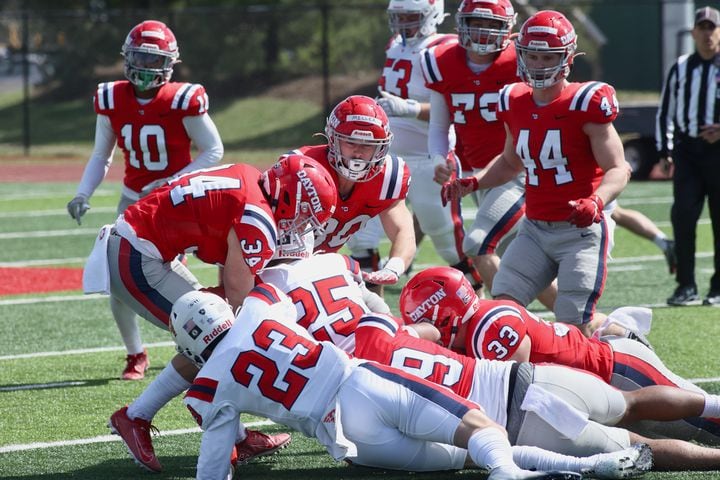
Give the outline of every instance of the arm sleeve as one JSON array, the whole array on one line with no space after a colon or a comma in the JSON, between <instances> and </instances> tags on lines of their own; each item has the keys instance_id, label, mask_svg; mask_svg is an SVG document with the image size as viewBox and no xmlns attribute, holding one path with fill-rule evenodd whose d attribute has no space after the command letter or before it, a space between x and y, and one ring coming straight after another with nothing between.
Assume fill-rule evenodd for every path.
<instances>
[{"instance_id":1,"label":"arm sleeve","mask_svg":"<svg viewBox=\"0 0 720 480\"><path fill-rule=\"evenodd\" d=\"M428 151L430 156L437 155L447 156L450 148L448 137L448 133L451 124L450 119L450 113L443 95L431 90L430 99L430 107L431 111L428 132Z\"/></svg>"},{"instance_id":2,"label":"arm sleeve","mask_svg":"<svg viewBox=\"0 0 720 480\"><path fill-rule=\"evenodd\" d=\"M224 153L224 148L218 131L214 123L208 114L196 116L185 116L182 121L188 135L200 152L193 161L174 175L177 176L200 169L212 167L220 163Z\"/></svg>"},{"instance_id":3,"label":"arm sleeve","mask_svg":"<svg viewBox=\"0 0 720 480\"><path fill-rule=\"evenodd\" d=\"M675 63L669 72L664 85L659 107L656 117L656 128L655 132L656 140L656 148L661 156L667 156L672 149L673 145L674 124L673 120L676 107L676 90L674 86L676 84L679 64Z\"/></svg>"},{"instance_id":4,"label":"arm sleeve","mask_svg":"<svg viewBox=\"0 0 720 480\"><path fill-rule=\"evenodd\" d=\"M231 455L239 427L239 413L227 406L220 409L208 425L203 425L203 432L197 466L197 480L223 480L228 478Z\"/></svg>"},{"instance_id":5,"label":"arm sleeve","mask_svg":"<svg viewBox=\"0 0 720 480\"><path fill-rule=\"evenodd\" d=\"M89 199L105 177L111 165L116 142L116 137L113 131L109 117L105 115L97 114L94 147L90 158L84 170L82 178L75 194Z\"/></svg>"}]
</instances>

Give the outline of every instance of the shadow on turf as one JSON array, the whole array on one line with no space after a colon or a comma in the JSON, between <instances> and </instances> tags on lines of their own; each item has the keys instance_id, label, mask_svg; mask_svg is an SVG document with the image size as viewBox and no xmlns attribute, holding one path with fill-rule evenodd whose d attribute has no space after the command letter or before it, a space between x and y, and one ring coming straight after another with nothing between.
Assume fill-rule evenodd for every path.
<instances>
[{"instance_id":1,"label":"shadow on turf","mask_svg":"<svg viewBox=\"0 0 720 480\"><path fill-rule=\"evenodd\" d=\"M335 467L300 469L274 469L274 461L267 459L259 459L253 463L240 467L235 473L234 479L280 480L335 479L374 479L383 477L398 478L417 478L423 480L446 480L462 478L464 473L469 473L475 478L486 478L480 471L445 472L431 472L421 473L390 471L356 466L342 465ZM133 466L127 459L108 460L95 465L70 472L52 474L52 480L102 479L125 480L147 479L161 480L194 478L197 458L186 456L164 457L162 460L164 471L158 474L151 474ZM3 480L46 480L48 475L28 475L26 476L2 476Z\"/></svg>"},{"instance_id":2,"label":"shadow on turf","mask_svg":"<svg viewBox=\"0 0 720 480\"><path fill-rule=\"evenodd\" d=\"M84 387L95 387L109 384L112 381L119 380L119 378L105 378L107 379L83 380L67 380L56 382L40 383L18 384L14 384L0 385L0 392L5 391L36 390L45 390L61 388L65 389L69 388Z\"/></svg>"}]
</instances>

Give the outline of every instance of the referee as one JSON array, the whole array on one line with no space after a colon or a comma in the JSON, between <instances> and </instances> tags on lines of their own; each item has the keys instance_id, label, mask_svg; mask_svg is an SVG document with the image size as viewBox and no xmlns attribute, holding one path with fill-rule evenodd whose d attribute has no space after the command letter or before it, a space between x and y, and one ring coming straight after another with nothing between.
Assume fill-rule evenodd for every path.
<instances>
[{"instance_id":1,"label":"referee","mask_svg":"<svg viewBox=\"0 0 720 480\"><path fill-rule=\"evenodd\" d=\"M695 275L696 227L707 195L714 239L714 273L711 279L709 292L702 304L720 306L720 12L715 8L704 7L696 10L692 34L696 51L691 54L681 56L671 68L665 83L656 120L656 140L663 167L669 169L671 163L675 165L673 181L674 200L671 213L677 259L676 281L678 286L666 302L670 305L686 305L699 299Z\"/></svg>"}]
</instances>

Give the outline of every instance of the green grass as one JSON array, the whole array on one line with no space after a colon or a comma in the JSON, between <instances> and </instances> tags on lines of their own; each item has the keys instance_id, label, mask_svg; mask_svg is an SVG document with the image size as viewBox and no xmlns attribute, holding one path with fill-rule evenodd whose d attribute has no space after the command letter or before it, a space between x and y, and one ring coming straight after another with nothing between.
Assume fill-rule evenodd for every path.
<instances>
[{"instance_id":1,"label":"green grass","mask_svg":"<svg viewBox=\"0 0 720 480\"><path fill-rule=\"evenodd\" d=\"M75 298L80 292L62 292L53 294L0 297L3 325L0 337L0 356L53 352L57 355L0 360L0 449L12 445L90 439L107 435L106 420L113 411L135 398L155 376L174 353L171 346L150 346L151 367L148 377L139 383L116 380L123 363L122 346L105 298ZM651 341L670 369L689 378L717 377L720 365L714 350L715 339L720 337L720 309L705 307L664 308L664 302L675 286L659 249L650 242L618 228L606 291L599 304L604 312L623 305L643 304L656 306ZM93 206L80 228L69 218L63 206L74 190L74 184L4 184L0 196L0 263L47 260L59 265L80 266L91 247L98 227L113 220L120 185L108 181L93 197ZM130 461L120 442L82 443L78 444L0 453L0 479L135 479L147 476ZM415 474L369 470L333 462L318 443L295 433L292 445L280 454L243 467L239 479L307 479L422 478L428 479L477 478L477 472ZM152 479L193 479L200 437L199 433L157 436L154 442L165 471ZM632 183L620 201L625 207L640 209L669 233L670 183ZM154 422L164 433L196 426L178 398L160 412ZM143 339L150 344L170 341L167 333L141 320ZM427 240L422 245L414 269L441 263ZM719 472L647 475L651 480L718 478ZM707 256L698 258L698 285L704 295L711 273L711 261ZM217 270L191 259L190 267L204 284L213 284ZM707 254L713 248L709 223L699 226L698 252ZM390 305L396 304L400 286L385 289ZM720 382L702 384L708 390L720 394ZM38 231L49 232L39 238L22 237ZM263 431L282 431L281 426L263 426ZM257 139L268 133L259 128L251 135ZM20 299L33 303L10 304L6 301ZM95 349L84 353L70 354L74 349ZM263 420L247 416L248 423ZM51 386L61 382L72 382L65 386ZM25 390L8 391L24 385ZM81 229L82 235L69 235ZM661 199L657 204L647 199Z\"/></svg>"}]
</instances>

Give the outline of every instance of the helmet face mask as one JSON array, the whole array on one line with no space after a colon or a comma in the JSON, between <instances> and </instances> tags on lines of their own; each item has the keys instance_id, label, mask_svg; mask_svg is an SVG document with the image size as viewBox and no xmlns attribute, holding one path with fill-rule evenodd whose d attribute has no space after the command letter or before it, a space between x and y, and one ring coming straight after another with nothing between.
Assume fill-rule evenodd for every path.
<instances>
[{"instance_id":1,"label":"helmet face mask","mask_svg":"<svg viewBox=\"0 0 720 480\"><path fill-rule=\"evenodd\" d=\"M402 317L406 324L428 322L435 326L441 334L440 343L447 348L451 348L461 325L467 321L479 309L479 299L469 282L462 272L451 267L434 267L425 270L412 277L404 287L401 293L399 303Z\"/></svg>"},{"instance_id":2,"label":"helmet face mask","mask_svg":"<svg viewBox=\"0 0 720 480\"><path fill-rule=\"evenodd\" d=\"M315 234L324 235L324 226L334 213L337 201L337 189L329 172L315 160L303 155L293 154L282 157L278 162L263 173L261 180L262 188L269 197L272 210L279 232L275 258L302 258L311 254Z\"/></svg>"},{"instance_id":3,"label":"helmet face mask","mask_svg":"<svg viewBox=\"0 0 720 480\"><path fill-rule=\"evenodd\" d=\"M444 19L444 0L390 0L387 11L389 28L393 34L401 36L404 44L413 44L437 32L437 25L441 24Z\"/></svg>"},{"instance_id":4,"label":"helmet face mask","mask_svg":"<svg viewBox=\"0 0 720 480\"><path fill-rule=\"evenodd\" d=\"M495 53L504 50L510 43L510 34L516 22L517 15L509 0L464 0L461 4L456 15L456 23L460 44L467 50L482 55Z\"/></svg>"},{"instance_id":5,"label":"helmet face mask","mask_svg":"<svg viewBox=\"0 0 720 480\"><path fill-rule=\"evenodd\" d=\"M577 39L573 26L561 13L553 11L542 11L532 16L524 23L516 40L516 44L518 63L518 75L528 84L537 89L547 88L567 78L571 69L577 46ZM557 61L549 62L545 61L550 56L556 57Z\"/></svg>"},{"instance_id":6,"label":"helmet face mask","mask_svg":"<svg viewBox=\"0 0 720 480\"><path fill-rule=\"evenodd\" d=\"M197 291L191 291L183 295L174 303L171 311L169 328L175 342L177 351L189 359L198 366L202 367L217 345L234 323L235 317L231 308L223 299L212 293Z\"/></svg>"},{"instance_id":7,"label":"helmet face mask","mask_svg":"<svg viewBox=\"0 0 720 480\"><path fill-rule=\"evenodd\" d=\"M339 175L348 180L355 182L364 182L370 180L380 173L393 136L389 128L389 121L384 111L372 98L359 95L349 97L338 104L333 110L327 120L325 132L328 142L329 151L328 160ZM367 159L360 157L367 152Z\"/></svg>"},{"instance_id":8,"label":"helmet face mask","mask_svg":"<svg viewBox=\"0 0 720 480\"><path fill-rule=\"evenodd\" d=\"M126 78L141 91L145 91L159 87L171 79L174 64L179 63L179 52L174 34L163 22L148 20L134 27L129 33L123 45L121 53L125 59L124 69Z\"/></svg>"}]
</instances>

